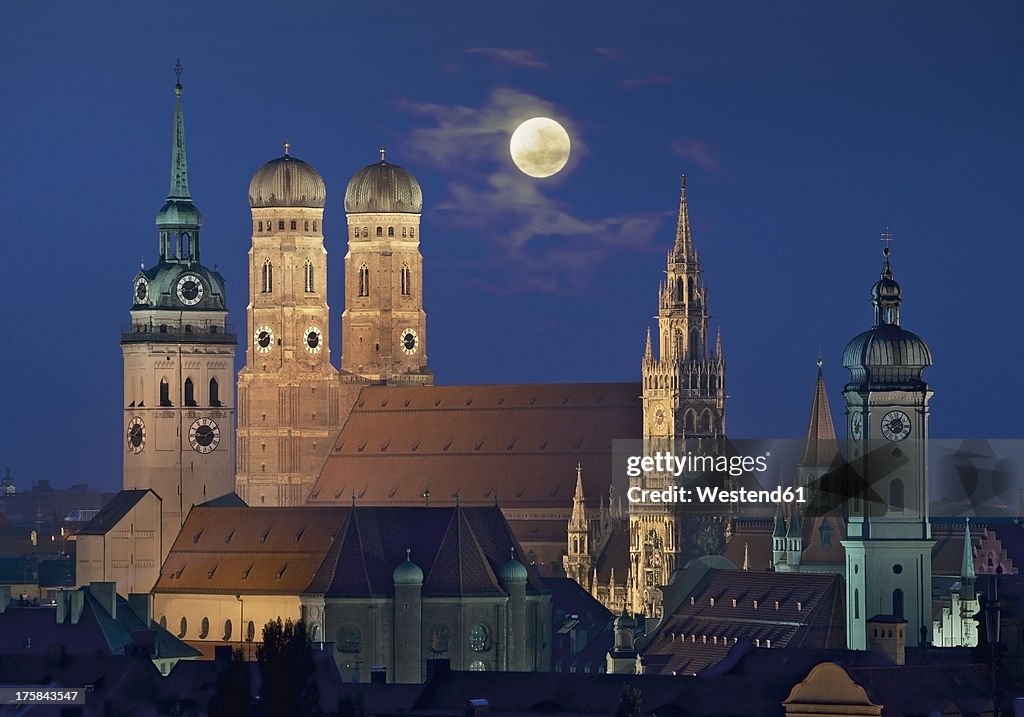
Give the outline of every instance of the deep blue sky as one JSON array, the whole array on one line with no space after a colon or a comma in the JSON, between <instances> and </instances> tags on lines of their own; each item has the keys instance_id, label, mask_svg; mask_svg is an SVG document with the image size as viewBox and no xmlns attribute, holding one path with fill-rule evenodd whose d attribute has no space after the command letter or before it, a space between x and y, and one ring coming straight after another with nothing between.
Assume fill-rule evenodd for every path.
<instances>
[{"instance_id":1,"label":"deep blue sky","mask_svg":"<svg viewBox=\"0 0 1024 717\"><path fill-rule=\"evenodd\" d=\"M933 346L933 436L1021 436L1020 219L1024 113L1024 14L1018 3L411 3L225 3L6 3L0 21L1 168L0 300L2 304L0 464L9 463L22 488L32 479L118 488L122 451L120 327L128 320L132 279L141 261L151 266L158 250L153 221L168 188L175 59L182 60L191 188L204 217L204 259L226 275L233 324L244 331L249 237L248 182L261 163L279 155L283 139L326 177L333 361L339 360L345 182L385 144L390 158L418 175L425 199L422 235L430 363L440 383L639 380L644 334L656 310L656 289L672 239L680 173L686 172L695 240L702 257L714 321L722 327L729 366L729 432L735 436L800 435L806 424L819 345L840 426L843 346L873 318L867 294L880 269L880 229L893 228L893 271L905 288L904 323ZM519 176L506 156L507 135L517 120L549 113L569 126L577 149L566 172L541 183Z\"/></svg>"}]
</instances>

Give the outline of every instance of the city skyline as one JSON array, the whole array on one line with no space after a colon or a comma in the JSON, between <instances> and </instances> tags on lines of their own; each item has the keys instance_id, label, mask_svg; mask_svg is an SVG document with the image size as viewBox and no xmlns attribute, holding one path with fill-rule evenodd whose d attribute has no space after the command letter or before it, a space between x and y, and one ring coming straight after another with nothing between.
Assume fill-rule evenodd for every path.
<instances>
[{"instance_id":1,"label":"city skyline","mask_svg":"<svg viewBox=\"0 0 1024 717\"><path fill-rule=\"evenodd\" d=\"M121 485L121 359L117 336L129 319L131 282L140 262L151 266L157 255L156 215L167 189L175 61L180 55L192 194L204 217L204 262L225 275L230 316L245 354L246 255L250 231L245 191L252 173L289 141L294 155L313 164L327 180L326 232L333 364L339 364L342 260L346 249L342 198L348 178L387 146L388 158L414 172L425 190L422 240L431 365L440 384L639 380L644 337L657 307L657 286L673 234L680 174L686 173L695 245L700 254L715 328L721 327L729 362L729 434L739 437L803 434L820 349L834 406L848 377L839 360L845 342L872 322L868 293L880 270L882 227L893 231L893 272L904 288L904 325L933 346L933 436L1015 438L1013 400L1022 384L1012 365L1022 339L1000 328L1012 317L1014 269L1023 251L1012 239L1015 170L1024 154L1017 126L1023 105L1012 89L1023 53L1011 43L1022 14L1010 6L925 15L923 10L767 10L749 7L739 22L718 10L666 8L653 14L596 5L583 34L563 38L553 29L580 5L552 9L552 25L527 32L523 20L467 9L457 32L439 13L408 7L400 18L326 10L320 25L290 18L275 26L270 6L256 5L245 19L211 8L182 36L173 22L149 28L147 10L66 15L43 32L46 43L11 28L43 28L37 9L17 8L0 55L16 70L0 92L11 109L11 138L2 152L20 178L3 198L12 238L3 245L1 293L10 327L2 374L8 402L0 454L23 489L30 479L113 490ZM567 124L575 146L567 170L549 181L518 176L507 155L507 135L519 120L545 112ZM292 38L296 55L279 51Z\"/></svg>"}]
</instances>

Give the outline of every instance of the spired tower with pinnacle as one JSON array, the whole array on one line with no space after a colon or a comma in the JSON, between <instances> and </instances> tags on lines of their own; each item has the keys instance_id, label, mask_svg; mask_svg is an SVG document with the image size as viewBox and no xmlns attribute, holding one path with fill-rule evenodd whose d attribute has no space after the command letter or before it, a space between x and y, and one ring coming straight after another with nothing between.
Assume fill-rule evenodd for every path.
<instances>
[{"instance_id":1,"label":"spired tower with pinnacle","mask_svg":"<svg viewBox=\"0 0 1024 717\"><path fill-rule=\"evenodd\" d=\"M125 490L152 490L160 497L162 519L161 560L165 557L191 507L234 491L234 414L232 380L236 338L228 329L224 279L202 263L201 218L189 191L179 63L174 118L170 189L156 220L159 239L159 261L150 268L144 268L134 277L131 324L120 337L124 363L124 455L123 486Z\"/></svg>"},{"instance_id":2,"label":"spired tower with pinnacle","mask_svg":"<svg viewBox=\"0 0 1024 717\"><path fill-rule=\"evenodd\" d=\"M423 201L420 185L412 174L402 167L388 162L382 147L379 161L362 168L350 179L345 196L345 208L348 226L348 252L345 257L345 307L342 317L343 354L340 366L344 372L371 380L397 384L433 384L433 376L427 365L426 316L423 306L423 262L419 247L419 232Z\"/></svg>"},{"instance_id":3,"label":"spired tower with pinnacle","mask_svg":"<svg viewBox=\"0 0 1024 717\"><path fill-rule=\"evenodd\" d=\"M582 465L577 463L577 476L572 511L568 525L567 546L567 553L563 558L563 564L567 577L571 578L585 588L590 584L591 576L592 559L590 541L590 525L587 518L584 492L582 480Z\"/></svg>"},{"instance_id":4,"label":"spired tower with pinnacle","mask_svg":"<svg viewBox=\"0 0 1024 717\"><path fill-rule=\"evenodd\" d=\"M849 649L868 649L867 621L879 614L907 620L907 645L928 645L932 622L931 557L933 542L930 535L928 469L927 463L929 404L933 391L922 375L932 363L932 353L924 340L901 326L902 287L893 279L887 245L881 275L871 291L875 326L853 338L844 349L843 364L852 374L844 390L848 423L849 459L861 476L846 503L848 539L842 541L846 554L847 638Z\"/></svg>"},{"instance_id":5,"label":"spired tower with pinnacle","mask_svg":"<svg viewBox=\"0 0 1024 717\"><path fill-rule=\"evenodd\" d=\"M667 257L666 279L659 288L658 351L656 356L649 329L642 364L645 455L674 450L683 444L701 451L719 445L725 431L725 387L726 365L719 331L712 351L709 338L708 292L702 279L699 258L692 239L684 175L682 179L675 244ZM632 611L654 617L661 614L661 588L683 561L684 519L677 504L631 503L629 508L630 554L629 600ZM676 478L672 474L656 475L647 474L630 480L639 488L659 490L676 484Z\"/></svg>"},{"instance_id":6,"label":"spired tower with pinnacle","mask_svg":"<svg viewBox=\"0 0 1024 717\"><path fill-rule=\"evenodd\" d=\"M324 245L323 217L327 191L322 177L311 165L291 155L286 142L283 155L264 164L254 175L249 186L252 226L251 248L249 252L249 303L247 309L248 346L245 365L238 375L239 426L237 489L241 498L252 506L291 506L304 504L342 421L338 373L330 361L327 291L327 254Z\"/></svg>"}]
</instances>

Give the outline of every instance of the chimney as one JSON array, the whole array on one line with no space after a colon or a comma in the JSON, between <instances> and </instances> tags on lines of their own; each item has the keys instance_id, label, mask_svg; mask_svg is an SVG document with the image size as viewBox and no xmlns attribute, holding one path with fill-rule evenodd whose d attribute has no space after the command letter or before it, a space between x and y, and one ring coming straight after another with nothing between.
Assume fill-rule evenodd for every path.
<instances>
[{"instance_id":1,"label":"chimney","mask_svg":"<svg viewBox=\"0 0 1024 717\"><path fill-rule=\"evenodd\" d=\"M116 619L116 600L117 598L115 582L92 582L86 587L90 593L110 616L112 618Z\"/></svg>"},{"instance_id":2,"label":"chimney","mask_svg":"<svg viewBox=\"0 0 1024 717\"><path fill-rule=\"evenodd\" d=\"M70 592L70 610L71 624L78 624L79 621L84 608L84 603L85 593L83 588Z\"/></svg>"},{"instance_id":3,"label":"chimney","mask_svg":"<svg viewBox=\"0 0 1024 717\"><path fill-rule=\"evenodd\" d=\"M867 621L868 646L871 651L887 656L898 666L905 665L906 631L907 622L904 618L891 615L877 615Z\"/></svg>"},{"instance_id":4,"label":"chimney","mask_svg":"<svg viewBox=\"0 0 1024 717\"><path fill-rule=\"evenodd\" d=\"M128 597L129 606L147 629L151 626L152 618L152 600L150 594L146 593L130 593Z\"/></svg>"}]
</instances>

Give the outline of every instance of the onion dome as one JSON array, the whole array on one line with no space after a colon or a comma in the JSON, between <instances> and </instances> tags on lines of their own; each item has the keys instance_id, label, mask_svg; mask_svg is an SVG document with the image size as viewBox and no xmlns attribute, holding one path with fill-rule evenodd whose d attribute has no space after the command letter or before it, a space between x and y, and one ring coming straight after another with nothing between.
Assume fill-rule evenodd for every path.
<instances>
[{"instance_id":1,"label":"onion dome","mask_svg":"<svg viewBox=\"0 0 1024 717\"><path fill-rule=\"evenodd\" d=\"M499 567L497 575L501 583L506 585L514 583L525 583L528 579L528 573L526 567L514 558L514 549L512 557Z\"/></svg>"},{"instance_id":2,"label":"onion dome","mask_svg":"<svg viewBox=\"0 0 1024 717\"><path fill-rule=\"evenodd\" d=\"M424 580L424 574L422 570L419 566L412 562L410 558L411 550L407 549L407 553L406 560L397 566L393 572L393 584L397 586L401 585L414 586L422 585Z\"/></svg>"},{"instance_id":3,"label":"onion dome","mask_svg":"<svg viewBox=\"0 0 1024 717\"><path fill-rule=\"evenodd\" d=\"M258 169L251 181L249 189L249 203L252 208L285 207L324 208L326 201L326 187L323 179L319 172L309 164L290 155L288 143L284 143L284 156L268 162Z\"/></svg>"},{"instance_id":4,"label":"onion dome","mask_svg":"<svg viewBox=\"0 0 1024 717\"><path fill-rule=\"evenodd\" d=\"M889 262L890 251L887 246L883 253L885 258L880 278L873 286L871 294L875 312L875 326L855 337L847 344L843 354L843 364L851 373L851 381L846 388L857 390L869 385L897 388L920 388L924 386L923 370L933 363L931 351L925 341L915 334L900 326L900 307L902 299L902 289L893 277Z\"/></svg>"},{"instance_id":5,"label":"onion dome","mask_svg":"<svg viewBox=\"0 0 1024 717\"><path fill-rule=\"evenodd\" d=\"M400 166L384 161L385 150L381 148L381 161L366 166L354 175L347 186L345 197L345 213L400 213L421 214L423 205L422 192L419 183L409 171Z\"/></svg>"}]
</instances>

